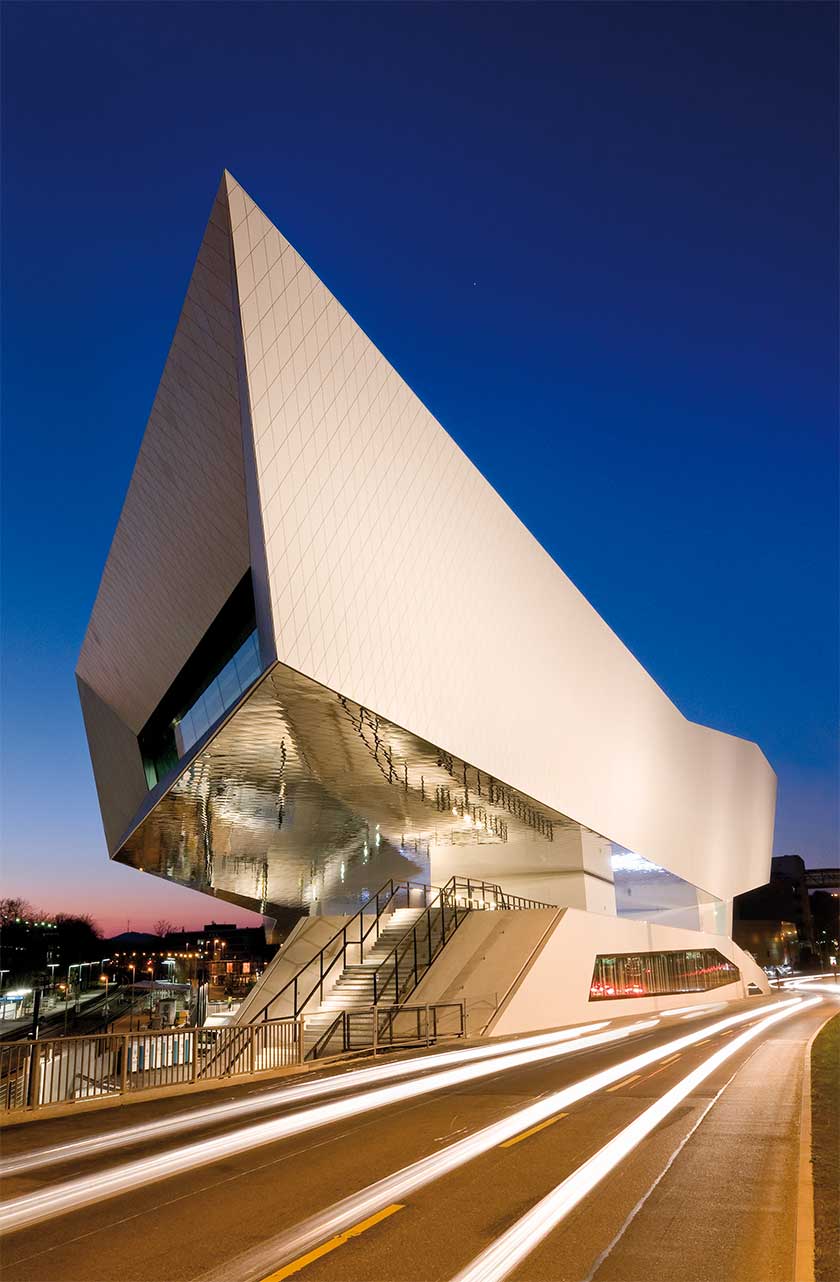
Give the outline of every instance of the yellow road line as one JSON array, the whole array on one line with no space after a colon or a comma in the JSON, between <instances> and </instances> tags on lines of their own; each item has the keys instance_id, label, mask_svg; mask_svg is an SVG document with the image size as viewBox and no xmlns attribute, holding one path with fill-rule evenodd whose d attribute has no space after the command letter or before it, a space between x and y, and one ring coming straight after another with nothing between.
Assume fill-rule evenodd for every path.
<instances>
[{"instance_id":1,"label":"yellow road line","mask_svg":"<svg viewBox=\"0 0 840 1282\"><path fill-rule=\"evenodd\" d=\"M666 1069L671 1063L680 1058L682 1053L678 1053L664 1061L661 1066L645 1076L643 1080L646 1082Z\"/></svg>"},{"instance_id":2,"label":"yellow road line","mask_svg":"<svg viewBox=\"0 0 840 1282\"><path fill-rule=\"evenodd\" d=\"M498 1146L501 1148L508 1148L552 1125L568 1115L567 1113L562 1112L503 1142Z\"/></svg>"},{"instance_id":3,"label":"yellow road line","mask_svg":"<svg viewBox=\"0 0 840 1282\"><path fill-rule=\"evenodd\" d=\"M607 1092L613 1092L638 1080L641 1074L635 1074L607 1088L606 1087Z\"/></svg>"},{"instance_id":4,"label":"yellow road line","mask_svg":"<svg viewBox=\"0 0 840 1282\"><path fill-rule=\"evenodd\" d=\"M262 1282L280 1282L301 1270L318 1259L338 1248L354 1237L358 1236L403 1208L405 1204L392 1204L336 1236L262 1279Z\"/></svg>"}]
</instances>

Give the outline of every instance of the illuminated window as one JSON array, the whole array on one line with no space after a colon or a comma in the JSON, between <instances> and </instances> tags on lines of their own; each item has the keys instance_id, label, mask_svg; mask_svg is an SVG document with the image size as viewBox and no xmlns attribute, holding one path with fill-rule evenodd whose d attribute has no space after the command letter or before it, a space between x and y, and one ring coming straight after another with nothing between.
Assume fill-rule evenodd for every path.
<instances>
[{"instance_id":1,"label":"illuminated window","mask_svg":"<svg viewBox=\"0 0 840 1282\"><path fill-rule=\"evenodd\" d=\"M194 744L215 724L262 673L251 574L248 570L138 735L148 787L152 788L173 769Z\"/></svg>"},{"instance_id":2,"label":"illuminated window","mask_svg":"<svg viewBox=\"0 0 840 1282\"><path fill-rule=\"evenodd\" d=\"M597 956L590 989L590 1001L707 991L740 980L740 972L736 966L715 949L692 950Z\"/></svg>"}]
</instances>

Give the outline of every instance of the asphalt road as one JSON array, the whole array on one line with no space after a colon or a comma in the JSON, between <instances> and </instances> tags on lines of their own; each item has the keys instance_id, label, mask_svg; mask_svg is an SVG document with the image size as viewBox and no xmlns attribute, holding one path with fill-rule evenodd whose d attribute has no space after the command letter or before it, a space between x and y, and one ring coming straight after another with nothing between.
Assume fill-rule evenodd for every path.
<instances>
[{"instance_id":1,"label":"asphalt road","mask_svg":"<svg viewBox=\"0 0 840 1282\"><path fill-rule=\"evenodd\" d=\"M448 1282L650 1107L749 1027L748 1023L704 1035L713 1024L744 1011L758 1019L791 993L774 1000L737 1003L686 1021L679 1013L612 1043L506 1068L411 1097L411 1083L442 1071L433 1052L384 1105L277 1140L236 1148L242 1128L303 1113L313 1103L284 1104L277 1087L298 1086L299 1078L10 1127L4 1137L3 1160L7 1164L43 1149L177 1117L195 1108L250 1100L259 1110L239 1119L209 1115L187 1131L128 1137L106 1153L74 1152L51 1166L16 1170L3 1183L4 1202L88 1176L96 1177L96 1202L9 1232L1 1242L5 1282L256 1282L293 1275L303 1282ZM821 1004L771 1026L707 1076L542 1238L507 1276L525 1282L793 1282L801 1090L805 1043L838 1006L828 995ZM506 1118L511 1135L398 1197L359 1204L351 1236L332 1210L345 1198ZM133 1159L167 1158L193 1142L226 1138L232 1149L161 1180L144 1171L116 1196L106 1196L105 1173ZM545 1117L537 1129L519 1126L514 1113L608 1068L616 1079ZM343 1099L353 1108L359 1091L341 1091L345 1071L333 1073L320 1104ZM703 1030L702 1043L662 1056L665 1043ZM616 1066L646 1051L660 1056L632 1074ZM314 1216L319 1221L307 1239L297 1227ZM624 1019L604 1031L624 1031Z\"/></svg>"}]
</instances>

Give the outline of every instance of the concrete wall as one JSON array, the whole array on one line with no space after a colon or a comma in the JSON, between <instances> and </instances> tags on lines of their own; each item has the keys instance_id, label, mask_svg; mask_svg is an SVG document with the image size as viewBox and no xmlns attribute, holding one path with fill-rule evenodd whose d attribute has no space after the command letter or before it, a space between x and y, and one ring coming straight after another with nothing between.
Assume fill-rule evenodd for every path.
<instances>
[{"instance_id":1,"label":"concrete wall","mask_svg":"<svg viewBox=\"0 0 840 1282\"><path fill-rule=\"evenodd\" d=\"M747 997L747 984L751 981L767 994L771 990L765 973L731 939L688 930L619 919L612 919L565 908L528 962L488 1029L494 1035L544 1029L596 1019L606 1019ZM715 948L740 968L741 980L704 993L682 993L669 996L589 1001L589 994L596 954Z\"/></svg>"},{"instance_id":2,"label":"concrete wall","mask_svg":"<svg viewBox=\"0 0 840 1282\"><path fill-rule=\"evenodd\" d=\"M562 910L546 909L523 911L475 911L459 926L409 1000L411 1004L432 1002L463 1001L466 1006L468 1034L474 1037L481 1034L557 919L561 916Z\"/></svg>"}]
</instances>

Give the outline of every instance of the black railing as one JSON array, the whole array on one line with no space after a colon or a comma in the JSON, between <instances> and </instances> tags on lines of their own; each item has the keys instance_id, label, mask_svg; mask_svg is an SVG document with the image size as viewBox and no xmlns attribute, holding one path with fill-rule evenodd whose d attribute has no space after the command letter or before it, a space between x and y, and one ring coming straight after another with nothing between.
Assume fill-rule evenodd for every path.
<instances>
[{"instance_id":1,"label":"black railing","mask_svg":"<svg viewBox=\"0 0 840 1282\"><path fill-rule=\"evenodd\" d=\"M447 885L454 885L457 894L465 898L471 906L482 908L495 908L501 910L556 908L556 905L528 898L510 894L499 885L455 876Z\"/></svg>"},{"instance_id":2,"label":"black railing","mask_svg":"<svg viewBox=\"0 0 840 1282\"><path fill-rule=\"evenodd\" d=\"M441 950L469 912L477 910L501 910L556 907L541 902L507 894L496 884L456 876L440 889L422 915L409 929L390 955L376 969L373 976L373 996L375 1004L386 1003L399 1007L417 986Z\"/></svg>"},{"instance_id":3,"label":"black railing","mask_svg":"<svg viewBox=\"0 0 840 1282\"><path fill-rule=\"evenodd\" d=\"M287 1013L296 1017L317 994L319 1001L323 1000L325 983L337 966L339 975L348 963L348 951L357 949L356 962L364 962L365 951L375 944L379 936L381 918L385 912L400 906L413 907L419 900L425 907L434 888L420 883L406 882L395 882L391 879L348 920L327 942L318 953L308 962L258 1011L250 1022L272 1018L268 1011L282 996L291 1001L292 1009Z\"/></svg>"},{"instance_id":4,"label":"black railing","mask_svg":"<svg viewBox=\"0 0 840 1282\"><path fill-rule=\"evenodd\" d=\"M355 1052L365 1053L389 1050L409 1045L425 1044L430 1045L440 1040L466 1037L466 1013L464 1002L439 1002L424 1004L341 1011L307 1052L308 1060Z\"/></svg>"},{"instance_id":5,"label":"black railing","mask_svg":"<svg viewBox=\"0 0 840 1282\"><path fill-rule=\"evenodd\" d=\"M421 916L406 932L389 955L372 970L374 1002L400 1004L413 990L434 959L468 912L475 910L512 910L556 907L543 902L509 894L497 884L455 876L441 890L421 883L389 881L272 997L250 1022L270 1018L269 1009L283 996L292 1002L292 1010L286 1013L296 1016L303 1012L317 994L319 1003L324 999L324 984L335 970L340 974L348 963L348 952L357 950L355 960L357 964L364 961L365 949L370 950L379 937L382 916L400 906L411 907L420 903L424 910Z\"/></svg>"}]
</instances>

